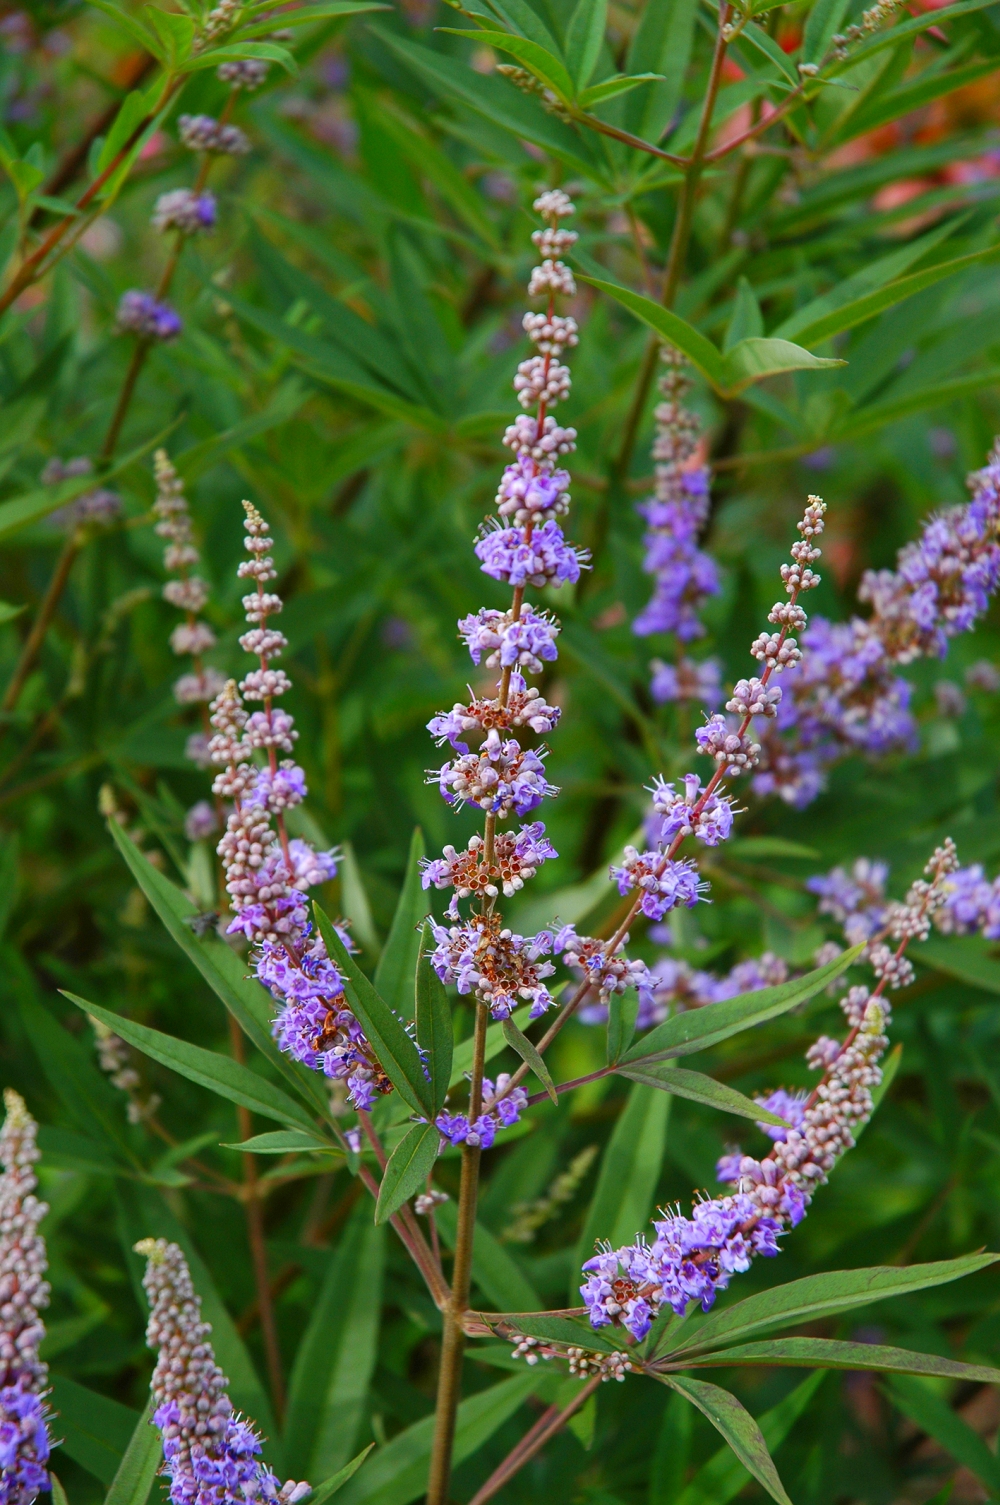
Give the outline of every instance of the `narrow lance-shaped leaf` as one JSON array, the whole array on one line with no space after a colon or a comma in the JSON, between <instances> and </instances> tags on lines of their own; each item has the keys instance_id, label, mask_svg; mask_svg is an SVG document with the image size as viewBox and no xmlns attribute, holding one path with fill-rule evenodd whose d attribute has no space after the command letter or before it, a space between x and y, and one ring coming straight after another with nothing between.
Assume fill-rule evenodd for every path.
<instances>
[{"instance_id":1,"label":"narrow lance-shaped leaf","mask_svg":"<svg viewBox=\"0 0 1000 1505\"><path fill-rule=\"evenodd\" d=\"M162 1459L162 1441L159 1431L151 1422L156 1400L151 1395L145 1409L138 1421L105 1498L104 1505L145 1505Z\"/></svg>"},{"instance_id":2,"label":"narrow lance-shaped leaf","mask_svg":"<svg viewBox=\"0 0 1000 1505\"><path fill-rule=\"evenodd\" d=\"M622 1057L622 1064L636 1064L689 1054L709 1047L743 1030L782 1014L814 997L856 961L863 947L857 946L846 951L833 961L801 977L785 983L676 1015L655 1028L632 1046Z\"/></svg>"},{"instance_id":3,"label":"narrow lance-shaped leaf","mask_svg":"<svg viewBox=\"0 0 1000 1505\"><path fill-rule=\"evenodd\" d=\"M129 1044L155 1060L222 1097L254 1112L296 1128L311 1130L313 1125L305 1109L274 1085L233 1059L173 1037L99 1007L72 993L64 992L64 996L84 1011L104 1023Z\"/></svg>"},{"instance_id":4,"label":"narrow lance-shaped leaf","mask_svg":"<svg viewBox=\"0 0 1000 1505\"><path fill-rule=\"evenodd\" d=\"M820 1318L885 1299L941 1285L990 1266L1000 1258L998 1253L964 1255L955 1259L905 1267L874 1267L856 1270L833 1271L807 1277L749 1297L711 1316L684 1335L669 1357L732 1343L767 1329Z\"/></svg>"},{"instance_id":5,"label":"narrow lance-shaped leaf","mask_svg":"<svg viewBox=\"0 0 1000 1505\"><path fill-rule=\"evenodd\" d=\"M371 1443L333 1475L317 1486L309 1496L310 1505L323 1505L326 1500L338 1492L358 1470L365 1461L376 1444Z\"/></svg>"},{"instance_id":6,"label":"narrow lance-shaped leaf","mask_svg":"<svg viewBox=\"0 0 1000 1505\"><path fill-rule=\"evenodd\" d=\"M426 1117L432 1116L433 1106L430 1088L416 1047L400 1020L360 970L338 936L330 919L318 905L314 904L315 918L329 955L343 975L348 1002L360 1021L365 1034L387 1076L412 1109Z\"/></svg>"},{"instance_id":7,"label":"narrow lance-shaped leaf","mask_svg":"<svg viewBox=\"0 0 1000 1505\"><path fill-rule=\"evenodd\" d=\"M918 1379L897 1376L891 1381L890 1393L895 1404L924 1431L934 1438L960 1463L965 1465L983 1481L994 1496L1000 1493L1000 1460L982 1437L936 1393Z\"/></svg>"},{"instance_id":8,"label":"narrow lance-shaped leaf","mask_svg":"<svg viewBox=\"0 0 1000 1505\"><path fill-rule=\"evenodd\" d=\"M701 1467L687 1485L672 1498L675 1505L725 1505L741 1492L747 1481L747 1471L729 1447L723 1447ZM785 1439L794 1424L805 1411L824 1378L822 1371L809 1376L780 1402L759 1418L759 1425L767 1447L773 1454Z\"/></svg>"},{"instance_id":9,"label":"narrow lance-shaped leaf","mask_svg":"<svg viewBox=\"0 0 1000 1505\"><path fill-rule=\"evenodd\" d=\"M415 827L411 838L408 861L401 891L388 937L380 955L373 979L375 989L390 1006L404 1016L408 1016L414 1004L413 981L421 939L420 924L426 915L428 906L421 883L420 862L426 852L421 827Z\"/></svg>"},{"instance_id":10,"label":"narrow lance-shaped leaf","mask_svg":"<svg viewBox=\"0 0 1000 1505\"><path fill-rule=\"evenodd\" d=\"M515 57L547 87L565 103L570 103L575 95L574 84L562 61L536 42L502 32L461 30L456 28L443 27L439 30L471 38L506 52Z\"/></svg>"},{"instance_id":11,"label":"narrow lance-shaped leaf","mask_svg":"<svg viewBox=\"0 0 1000 1505\"><path fill-rule=\"evenodd\" d=\"M222 1147L257 1154L284 1154L322 1151L327 1153L342 1155L340 1148L319 1136L295 1129L289 1129L258 1134L244 1141L224 1143Z\"/></svg>"},{"instance_id":12,"label":"narrow lance-shaped leaf","mask_svg":"<svg viewBox=\"0 0 1000 1505\"><path fill-rule=\"evenodd\" d=\"M552 1102L558 1106L558 1095L550 1072L543 1059L534 1045L509 1018L504 1020L502 1026L504 1038L528 1066L541 1083Z\"/></svg>"},{"instance_id":13,"label":"narrow lance-shaped leaf","mask_svg":"<svg viewBox=\"0 0 1000 1505\"><path fill-rule=\"evenodd\" d=\"M782 1484L759 1426L734 1395L721 1388L689 1377L664 1376L665 1382L692 1402L719 1431L744 1466L780 1505L792 1505Z\"/></svg>"},{"instance_id":14,"label":"narrow lance-shaped leaf","mask_svg":"<svg viewBox=\"0 0 1000 1505\"><path fill-rule=\"evenodd\" d=\"M430 1073L435 1116L442 1108L450 1086L454 1051L452 1014L444 986L428 960L427 953L430 938L429 927L425 926L422 932L415 976L415 1018L418 1043L425 1052Z\"/></svg>"},{"instance_id":15,"label":"narrow lance-shaped leaf","mask_svg":"<svg viewBox=\"0 0 1000 1505\"><path fill-rule=\"evenodd\" d=\"M988 1366L964 1363L933 1354L920 1353L885 1345L809 1337L792 1337L751 1343L721 1350L715 1350L699 1359L685 1358L684 1365L772 1365L895 1372L904 1374L934 1376L977 1383L1000 1384L1000 1370Z\"/></svg>"},{"instance_id":16,"label":"narrow lance-shaped leaf","mask_svg":"<svg viewBox=\"0 0 1000 1505\"><path fill-rule=\"evenodd\" d=\"M416 1124L408 1132L392 1152L382 1177L375 1213L375 1223L384 1224L408 1199L424 1185L437 1157L441 1134L433 1124Z\"/></svg>"},{"instance_id":17,"label":"narrow lance-shaped leaf","mask_svg":"<svg viewBox=\"0 0 1000 1505\"><path fill-rule=\"evenodd\" d=\"M704 1074L655 1062L648 1065L622 1065L617 1068L617 1073L630 1079L681 1097L757 1122L789 1127L780 1117L764 1109L752 1099Z\"/></svg>"}]
</instances>

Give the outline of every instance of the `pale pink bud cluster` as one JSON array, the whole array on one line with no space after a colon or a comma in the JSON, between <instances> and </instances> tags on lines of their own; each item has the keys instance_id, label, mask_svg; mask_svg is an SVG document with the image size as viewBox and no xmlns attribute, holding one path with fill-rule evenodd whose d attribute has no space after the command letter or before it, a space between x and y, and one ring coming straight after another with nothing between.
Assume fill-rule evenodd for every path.
<instances>
[{"instance_id":1,"label":"pale pink bud cluster","mask_svg":"<svg viewBox=\"0 0 1000 1505\"><path fill-rule=\"evenodd\" d=\"M218 671L199 662L201 655L216 644L215 634L208 624L196 618L208 601L208 588L203 579L188 572L198 563L200 556L194 542L190 513L181 478L164 450L160 448L154 456L154 472L157 490L153 511L157 518L155 532L167 541L164 556L165 569L179 577L164 584L163 597L172 605L186 613L187 620L172 631L170 641L173 652L180 656L190 656L195 660L193 672L183 675L174 686L175 699L182 705L210 702L220 691L225 681Z\"/></svg>"},{"instance_id":2,"label":"pale pink bud cluster","mask_svg":"<svg viewBox=\"0 0 1000 1505\"><path fill-rule=\"evenodd\" d=\"M34 1195L37 1182L34 1166L41 1156L36 1144L37 1125L19 1094L8 1088L3 1093L6 1116L0 1135L0 1251L0 1387L17 1386L38 1393L44 1389L48 1375L47 1366L39 1356L39 1347L46 1333L40 1314L49 1303L50 1287L44 1277L47 1266L45 1243L37 1228L49 1208Z\"/></svg>"}]
</instances>

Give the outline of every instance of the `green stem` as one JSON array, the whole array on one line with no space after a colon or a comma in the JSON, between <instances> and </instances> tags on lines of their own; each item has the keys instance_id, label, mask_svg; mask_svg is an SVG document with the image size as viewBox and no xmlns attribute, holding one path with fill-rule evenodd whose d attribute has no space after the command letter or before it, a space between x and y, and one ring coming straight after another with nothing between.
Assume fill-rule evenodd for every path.
<instances>
[{"instance_id":1,"label":"green stem","mask_svg":"<svg viewBox=\"0 0 1000 1505\"><path fill-rule=\"evenodd\" d=\"M433 1440L426 1505L447 1505L457 1410L460 1398L462 1365L465 1337L463 1318L468 1309L481 1148L465 1145L463 1153L456 1237L450 1301L445 1311ZM469 1109L470 1123L479 1117L481 1108L488 1011L485 1005L477 1003Z\"/></svg>"}]
</instances>

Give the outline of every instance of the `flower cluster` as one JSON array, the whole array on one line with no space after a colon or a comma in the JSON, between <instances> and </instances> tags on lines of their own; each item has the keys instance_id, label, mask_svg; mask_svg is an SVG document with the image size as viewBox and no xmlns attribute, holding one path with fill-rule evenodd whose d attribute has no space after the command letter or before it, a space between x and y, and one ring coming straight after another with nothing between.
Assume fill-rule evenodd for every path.
<instances>
[{"instance_id":1,"label":"flower cluster","mask_svg":"<svg viewBox=\"0 0 1000 1505\"><path fill-rule=\"evenodd\" d=\"M461 995L473 994L479 1002L487 1006L496 1020L510 1017L520 1000L531 1002L531 1018L537 1018L553 1004L553 998L543 982L555 972L552 962L542 959L553 953L553 935L545 930L532 937L521 936L503 927L502 917L491 909L484 913L473 914L466 922L446 926L432 923L431 928L435 946L428 959L443 984L455 984Z\"/></svg>"},{"instance_id":2,"label":"flower cluster","mask_svg":"<svg viewBox=\"0 0 1000 1505\"><path fill-rule=\"evenodd\" d=\"M175 231L182 236L189 236L200 232L211 231L215 226L217 214L216 202L213 193L180 188L160 195L156 201L151 221L153 228L162 233Z\"/></svg>"},{"instance_id":3,"label":"flower cluster","mask_svg":"<svg viewBox=\"0 0 1000 1505\"><path fill-rule=\"evenodd\" d=\"M254 587L242 600L248 626L239 642L259 663L238 685L230 680L212 702L210 720L214 733L208 743L208 759L219 770L212 787L217 800L233 802L218 846L234 916L229 933L242 932L253 945L254 972L281 1007L272 1029L279 1047L310 1068L346 1082L351 1103L359 1110L368 1110L377 1095L391 1087L345 998L342 978L308 919L307 889L336 876L338 852L316 852L306 840L289 838L284 817L308 795L304 772L290 757L297 735L291 715L274 704L292 685L283 669L272 667L288 643L269 620L283 609L280 596L267 588L277 576L267 526L257 509L245 501L247 558L237 572ZM244 702L260 703L260 709L249 712Z\"/></svg>"},{"instance_id":4,"label":"flower cluster","mask_svg":"<svg viewBox=\"0 0 1000 1505\"><path fill-rule=\"evenodd\" d=\"M885 1049L889 1010L882 994L905 979L899 967L907 941L926 935L932 919L947 901L957 864L953 842L936 849L926 869L927 879L912 884L904 902L888 906L884 934L900 942L895 953L877 945L870 955L878 980L874 991L853 986L841 1002L851 1028L843 1044L822 1036L807 1052L808 1065L823 1072L820 1083L806 1099L780 1089L756 1101L785 1120L787 1127L760 1125L775 1143L763 1161L733 1149L718 1162L718 1179L731 1184L729 1193L697 1202L689 1218L677 1210L654 1223L654 1242L642 1238L617 1250L605 1245L582 1267L587 1278L580 1290L594 1328L616 1322L641 1341L659 1311L668 1307L681 1316L694 1301L707 1311L735 1273L745 1271L755 1255L774 1256L779 1252L778 1237L800 1222L812 1197L873 1110L872 1092L882 1077L877 1063Z\"/></svg>"},{"instance_id":5,"label":"flower cluster","mask_svg":"<svg viewBox=\"0 0 1000 1505\"><path fill-rule=\"evenodd\" d=\"M145 341L168 341L177 337L182 329L182 320L170 304L148 292L133 289L125 292L119 301L116 319L118 332L130 333Z\"/></svg>"},{"instance_id":6,"label":"flower cluster","mask_svg":"<svg viewBox=\"0 0 1000 1505\"><path fill-rule=\"evenodd\" d=\"M886 863L861 857L855 860L849 872L839 865L825 875L817 875L807 880L806 889L820 896L819 913L828 915L842 926L848 946L865 943L884 925L887 911L885 886L889 871Z\"/></svg>"},{"instance_id":7,"label":"flower cluster","mask_svg":"<svg viewBox=\"0 0 1000 1505\"><path fill-rule=\"evenodd\" d=\"M92 1016L87 1016L94 1033L99 1067L109 1078L112 1085L126 1094L128 1099L127 1116L129 1124L140 1124L154 1115L161 1102L159 1095L151 1093L144 1097L141 1090L142 1084L140 1075L131 1062L128 1045L110 1027Z\"/></svg>"},{"instance_id":8,"label":"flower cluster","mask_svg":"<svg viewBox=\"0 0 1000 1505\"><path fill-rule=\"evenodd\" d=\"M0 1502L4 1505L28 1505L51 1486L46 1468L50 1450L49 1415L44 1401L48 1370L38 1351L46 1332L40 1314L49 1301L49 1286L44 1277L47 1266L46 1248L37 1226L49 1209L33 1195L38 1181L33 1168L40 1155L36 1144L37 1126L18 1093L8 1088L4 1093L6 1116L0 1135L0 1273Z\"/></svg>"},{"instance_id":9,"label":"flower cluster","mask_svg":"<svg viewBox=\"0 0 1000 1505\"><path fill-rule=\"evenodd\" d=\"M704 1006L746 993L783 983L788 977L788 968L784 960L766 951L758 958L740 962L725 975L720 977L705 971L691 969L686 963L671 956L663 956L650 967L648 986L639 989L639 1006L636 1027L641 1031L661 1022L673 1013ZM606 1008L598 1004L588 1004L579 1011L581 1022L591 1024L603 1023L607 1016ZM650 939L665 941L670 939L666 927L651 927Z\"/></svg>"},{"instance_id":10,"label":"flower cluster","mask_svg":"<svg viewBox=\"0 0 1000 1505\"><path fill-rule=\"evenodd\" d=\"M455 1145L463 1143L484 1149L491 1147L500 1128L509 1127L519 1120L521 1111L527 1106L527 1095L521 1087L510 1088L510 1074L500 1073L495 1084L485 1077L482 1082L483 1102L496 1103L492 1111L483 1111L471 1123L468 1114L442 1112L435 1120L435 1126L440 1131L442 1148L446 1142Z\"/></svg>"},{"instance_id":11,"label":"flower cluster","mask_svg":"<svg viewBox=\"0 0 1000 1505\"><path fill-rule=\"evenodd\" d=\"M49 513L49 523L58 527L70 527L84 523L108 524L121 516L122 504L119 494L105 487L98 486L76 498L66 506ZM93 474L93 463L88 457L80 456L64 461L55 456L47 462L39 478L43 486L51 485Z\"/></svg>"},{"instance_id":12,"label":"flower cluster","mask_svg":"<svg viewBox=\"0 0 1000 1505\"><path fill-rule=\"evenodd\" d=\"M558 855L544 834L544 824L536 821L517 833L507 832L495 835L491 856L487 856L484 838L473 836L461 854L451 845L444 846L442 858L433 860L423 859L422 887L454 888L456 900L483 894L495 899L501 890L506 897L511 897L532 877L543 862Z\"/></svg>"},{"instance_id":13,"label":"flower cluster","mask_svg":"<svg viewBox=\"0 0 1000 1505\"><path fill-rule=\"evenodd\" d=\"M920 538L899 551L897 569L865 572L858 598L872 607L871 617L835 624L818 617L803 634L800 658L785 679L786 695L775 721L761 730L762 755L754 786L758 794L776 794L797 807L806 805L823 789L829 764L852 751L877 756L913 746L917 731L910 709L911 686L894 671L919 657L944 656L950 638L971 628L1000 582L1000 543L996 540L1000 513L1000 448L995 448L986 467L968 478L973 500L932 516L925 524Z\"/></svg>"},{"instance_id":14,"label":"flower cluster","mask_svg":"<svg viewBox=\"0 0 1000 1505\"><path fill-rule=\"evenodd\" d=\"M237 156L249 153L251 149L250 140L240 128L234 125L221 122L205 114L194 115L184 114L178 118L178 131L181 142L188 149L195 152Z\"/></svg>"},{"instance_id":15,"label":"flower cluster","mask_svg":"<svg viewBox=\"0 0 1000 1505\"><path fill-rule=\"evenodd\" d=\"M261 1443L251 1424L235 1415L227 1392L227 1381L216 1361L210 1340L211 1326L201 1319L201 1302L194 1289L187 1263L178 1245L150 1237L138 1243L135 1251L147 1259L143 1283L152 1308L145 1336L149 1347L158 1353L151 1386L156 1405L153 1420L163 1437L164 1470L170 1481L169 1497L173 1505L243 1505L247 1502L278 1502L282 1505L295 1505L310 1492L310 1485L289 1480L283 1487L260 1457Z\"/></svg>"},{"instance_id":16,"label":"flower cluster","mask_svg":"<svg viewBox=\"0 0 1000 1505\"><path fill-rule=\"evenodd\" d=\"M653 597L632 625L636 634L673 633L682 646L705 633L699 614L706 600L721 589L714 560L697 546L708 515L710 475L707 466L697 460L701 442L700 421L682 402L691 384L683 369L683 358L673 346L663 345L660 353L667 370L658 383L663 399L655 409L656 430L652 452L655 465L655 492L637 508L647 521L644 568L654 579ZM655 661L651 692L658 701L700 700L713 707L718 701L719 666L714 659L698 663L687 656L682 647L675 666Z\"/></svg>"},{"instance_id":17,"label":"flower cluster","mask_svg":"<svg viewBox=\"0 0 1000 1505\"><path fill-rule=\"evenodd\" d=\"M697 867L690 859L677 860L669 858L658 851L639 852L633 846L625 846L622 865L611 867L611 876L623 897L635 889L641 893L639 910L649 918L660 921L669 910L681 905L691 908L702 897L708 885L700 879Z\"/></svg>"}]
</instances>

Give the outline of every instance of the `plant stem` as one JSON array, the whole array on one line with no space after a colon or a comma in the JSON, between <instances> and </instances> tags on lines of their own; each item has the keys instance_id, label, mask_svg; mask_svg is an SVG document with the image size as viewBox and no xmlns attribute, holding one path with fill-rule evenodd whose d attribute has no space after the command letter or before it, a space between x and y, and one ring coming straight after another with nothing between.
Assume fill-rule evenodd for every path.
<instances>
[{"instance_id":1,"label":"plant stem","mask_svg":"<svg viewBox=\"0 0 1000 1505\"><path fill-rule=\"evenodd\" d=\"M258 1311L273 1402L278 1422L283 1420L286 1399L284 1379L274 1313L273 1295L268 1269L262 1205L260 1198L256 1157L250 1152L242 1155L243 1167L243 1193L249 1244L254 1271ZM242 1031L231 1014L227 1014L233 1058L242 1065L246 1061ZM238 1105L237 1112L241 1140L249 1139L253 1134L252 1115L247 1108Z\"/></svg>"},{"instance_id":2,"label":"plant stem","mask_svg":"<svg viewBox=\"0 0 1000 1505\"><path fill-rule=\"evenodd\" d=\"M73 566L85 540L85 531L78 526L64 543L35 621L26 640L19 659L0 705L0 713L8 714L14 710L26 680L35 663Z\"/></svg>"},{"instance_id":3,"label":"plant stem","mask_svg":"<svg viewBox=\"0 0 1000 1505\"><path fill-rule=\"evenodd\" d=\"M484 1505L555 1435L586 1402L602 1382L603 1376L599 1374L592 1377L568 1405L562 1409L554 1405L548 1408L476 1493L468 1505Z\"/></svg>"},{"instance_id":4,"label":"plant stem","mask_svg":"<svg viewBox=\"0 0 1000 1505\"><path fill-rule=\"evenodd\" d=\"M673 307L687 255L699 185L705 163L715 104L721 82L722 69L727 47L724 31L732 12L732 6L726 2L721 8L713 57L697 135L691 158L686 163L663 281L661 300L665 308ZM656 368L659 341L653 339L649 343L638 383L626 421L621 449L613 467L613 474L620 479L627 475L637 434Z\"/></svg>"},{"instance_id":5,"label":"plant stem","mask_svg":"<svg viewBox=\"0 0 1000 1505\"><path fill-rule=\"evenodd\" d=\"M435 1424L426 1505L446 1505L457 1411L460 1396L462 1363L465 1341L463 1318L468 1307L481 1149L465 1144L463 1151L457 1229L450 1300L444 1315L444 1326L435 1417ZM472 1073L469 1108L470 1122L474 1122L481 1111L488 1010L481 1002L476 1010Z\"/></svg>"}]
</instances>

